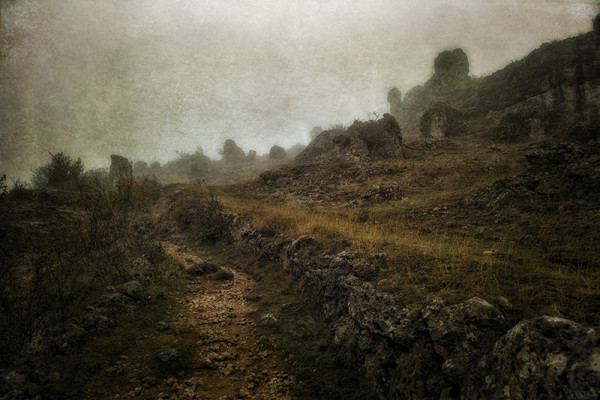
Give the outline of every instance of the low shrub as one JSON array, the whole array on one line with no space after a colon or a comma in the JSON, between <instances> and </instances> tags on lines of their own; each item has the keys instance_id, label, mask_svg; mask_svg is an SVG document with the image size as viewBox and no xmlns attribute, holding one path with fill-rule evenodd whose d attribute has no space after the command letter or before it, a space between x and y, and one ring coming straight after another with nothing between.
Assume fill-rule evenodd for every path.
<instances>
[{"instance_id":1,"label":"low shrub","mask_svg":"<svg viewBox=\"0 0 600 400\"><path fill-rule=\"evenodd\" d=\"M20 200L27 198L29 193L27 189L27 183L18 178L16 179L12 178L13 186L8 192L11 197L15 199Z\"/></svg>"},{"instance_id":2,"label":"low shrub","mask_svg":"<svg viewBox=\"0 0 600 400\"><path fill-rule=\"evenodd\" d=\"M32 183L35 188L40 189L48 187L56 188L61 187L65 187L72 188L76 187L79 180L83 173L83 165L80 159L74 160L61 152L57 154L49 153L51 157L51 161L47 164L36 169L32 178Z\"/></svg>"},{"instance_id":3,"label":"low shrub","mask_svg":"<svg viewBox=\"0 0 600 400\"><path fill-rule=\"evenodd\" d=\"M224 269L219 268L219 270L215 272L214 277L217 280L222 281L226 281L233 280L234 276L232 272Z\"/></svg>"},{"instance_id":4,"label":"low shrub","mask_svg":"<svg viewBox=\"0 0 600 400\"><path fill-rule=\"evenodd\" d=\"M35 338L42 338L49 332L67 323L82 312L109 285L117 285L130 279L142 260L154 266L167 257L156 239L156 220L149 214L151 199L145 186L130 178L119 180L110 192L100 182L82 174L80 161L73 161L59 153L50 164L39 169L37 185L69 181L77 185L78 191L58 191L49 197L32 197L33 201L26 204L2 201L0 213L0 360L9 363ZM24 183L15 180L14 188L8 193L12 197L26 191ZM62 204L59 211L55 204Z\"/></svg>"},{"instance_id":5,"label":"low shrub","mask_svg":"<svg viewBox=\"0 0 600 400\"><path fill-rule=\"evenodd\" d=\"M172 217L177 223L182 230L191 234L192 238L204 243L212 243L229 240L231 226L233 219L233 215L224 212L224 206L214 195L207 198L197 195L180 193L182 194L171 203L170 213Z\"/></svg>"},{"instance_id":6,"label":"low shrub","mask_svg":"<svg viewBox=\"0 0 600 400\"><path fill-rule=\"evenodd\" d=\"M4 174L0 175L0 200L2 200L6 194L7 193L6 176L7 175Z\"/></svg>"}]
</instances>

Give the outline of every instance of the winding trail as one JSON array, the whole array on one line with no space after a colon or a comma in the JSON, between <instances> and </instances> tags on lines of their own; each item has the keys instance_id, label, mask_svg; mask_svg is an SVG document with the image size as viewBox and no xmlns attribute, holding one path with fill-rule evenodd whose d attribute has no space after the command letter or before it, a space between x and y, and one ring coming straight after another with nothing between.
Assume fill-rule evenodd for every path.
<instances>
[{"instance_id":1,"label":"winding trail","mask_svg":"<svg viewBox=\"0 0 600 400\"><path fill-rule=\"evenodd\" d=\"M188 330L180 340L186 341L192 352L191 368L192 376L187 376L183 382L170 378L165 382L172 388L166 393L158 393L157 399L183 399L222 400L243 399L290 400L289 389L293 382L293 378L284 372L285 361L269 351L261 350L257 342L255 333L258 292L258 286L251 276L229 266L219 266L233 274L233 280L220 281L206 276L188 277L189 294L179 302L184 305L186 311L182 319ZM165 247L169 253L190 265L203 260L188 249L167 242Z\"/></svg>"}]
</instances>

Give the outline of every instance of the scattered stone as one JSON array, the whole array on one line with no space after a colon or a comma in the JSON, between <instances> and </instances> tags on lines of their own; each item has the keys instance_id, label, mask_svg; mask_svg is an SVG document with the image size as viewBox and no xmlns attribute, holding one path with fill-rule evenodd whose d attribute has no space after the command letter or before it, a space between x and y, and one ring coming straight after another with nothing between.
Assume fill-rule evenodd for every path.
<instances>
[{"instance_id":1,"label":"scattered stone","mask_svg":"<svg viewBox=\"0 0 600 400\"><path fill-rule=\"evenodd\" d=\"M160 332L164 332L170 330L171 328L171 326L166 322L162 321L158 323L155 329Z\"/></svg>"},{"instance_id":2,"label":"scattered stone","mask_svg":"<svg viewBox=\"0 0 600 400\"><path fill-rule=\"evenodd\" d=\"M362 200L367 201L383 201L396 200L401 197L400 190L400 186L393 184L389 185L376 185L371 187L366 193L361 196Z\"/></svg>"},{"instance_id":3,"label":"scattered stone","mask_svg":"<svg viewBox=\"0 0 600 400\"><path fill-rule=\"evenodd\" d=\"M210 273L216 272L219 268L217 265L207 260L205 260L195 263L188 267L185 271L186 274L191 277L204 275Z\"/></svg>"}]
</instances>

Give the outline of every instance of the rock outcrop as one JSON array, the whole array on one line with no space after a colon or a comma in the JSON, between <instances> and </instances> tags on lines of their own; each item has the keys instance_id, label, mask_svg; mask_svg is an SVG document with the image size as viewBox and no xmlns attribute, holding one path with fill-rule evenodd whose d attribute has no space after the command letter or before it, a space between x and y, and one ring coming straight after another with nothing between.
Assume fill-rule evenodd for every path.
<instances>
[{"instance_id":1,"label":"rock outcrop","mask_svg":"<svg viewBox=\"0 0 600 400\"><path fill-rule=\"evenodd\" d=\"M392 88L388 93L387 100L390 105L390 114L394 116L398 116L400 114L402 105L402 95L400 90L396 88Z\"/></svg>"},{"instance_id":2,"label":"rock outcrop","mask_svg":"<svg viewBox=\"0 0 600 400\"><path fill-rule=\"evenodd\" d=\"M478 367L485 371L484 384L480 390L481 398L499 399L504 398L518 399L535 398L564 399L591 399L600 397L600 328L587 328L568 320L546 316L524 321L514 327L497 341L491 353L479 362Z\"/></svg>"},{"instance_id":3,"label":"rock outcrop","mask_svg":"<svg viewBox=\"0 0 600 400\"><path fill-rule=\"evenodd\" d=\"M440 86L456 85L464 81L469 79L469 64L467 55L462 49L458 48L451 51L445 51L439 54L434 61L434 74L431 79L431 83Z\"/></svg>"},{"instance_id":4,"label":"rock outcrop","mask_svg":"<svg viewBox=\"0 0 600 400\"><path fill-rule=\"evenodd\" d=\"M402 132L398 123L394 117L386 113L380 120L356 121L346 129L337 128L325 131L318 135L296 158L296 163L308 163L330 160L347 160L352 161L370 158L397 158L403 156L402 143Z\"/></svg>"},{"instance_id":5,"label":"rock outcrop","mask_svg":"<svg viewBox=\"0 0 600 400\"><path fill-rule=\"evenodd\" d=\"M224 143L223 149L219 152L222 156L222 160L227 163L239 163L243 161L246 156L244 150L238 146L236 142L232 139L227 139Z\"/></svg>"},{"instance_id":6,"label":"rock outcrop","mask_svg":"<svg viewBox=\"0 0 600 400\"><path fill-rule=\"evenodd\" d=\"M269 152L269 159L274 160L282 160L286 159L287 155L285 150L282 146L274 145L276 146L272 146Z\"/></svg>"},{"instance_id":7,"label":"rock outcrop","mask_svg":"<svg viewBox=\"0 0 600 400\"><path fill-rule=\"evenodd\" d=\"M544 136L557 133L568 135L574 125L596 124L600 118L599 108L600 90L600 43L597 26L599 18L595 18L593 32L559 41L544 44L523 59L512 63L491 75L481 78L468 77L469 65L467 55L460 49L440 53L434 62L435 73L424 85L412 88L400 102L396 96L388 95L391 113L395 116L407 135L417 135L420 130L420 121L426 111L437 103L444 103L463 114L469 131L477 133L492 128L492 137L503 140L508 114L519 117L525 127L516 136L532 133Z\"/></svg>"},{"instance_id":8,"label":"rock outcrop","mask_svg":"<svg viewBox=\"0 0 600 400\"><path fill-rule=\"evenodd\" d=\"M131 164L128 159L122 156L113 154L111 157L111 163L109 171L109 178L111 185L114 185L115 181L121 177L130 178L133 176L133 169Z\"/></svg>"},{"instance_id":9,"label":"rock outcrop","mask_svg":"<svg viewBox=\"0 0 600 400\"><path fill-rule=\"evenodd\" d=\"M507 206L525 208L535 205L539 208L543 206L554 207L576 207L578 201L585 200L594 203L600 202L600 145L596 143L592 145L578 145L571 143L556 143L542 142L532 147L527 153L528 171L518 176L504 178L495 182L491 185L467 196L464 200L465 204L484 209L501 209Z\"/></svg>"},{"instance_id":10,"label":"rock outcrop","mask_svg":"<svg viewBox=\"0 0 600 400\"><path fill-rule=\"evenodd\" d=\"M444 103L436 103L424 113L420 121L420 131L423 136L438 138L449 136L459 136L465 132L465 127L463 113Z\"/></svg>"}]
</instances>

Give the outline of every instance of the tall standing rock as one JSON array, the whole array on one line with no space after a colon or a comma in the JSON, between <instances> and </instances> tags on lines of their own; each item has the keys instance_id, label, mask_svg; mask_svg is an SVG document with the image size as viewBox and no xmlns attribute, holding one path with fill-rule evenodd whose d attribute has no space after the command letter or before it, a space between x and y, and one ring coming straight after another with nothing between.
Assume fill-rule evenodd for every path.
<instances>
[{"instance_id":1,"label":"tall standing rock","mask_svg":"<svg viewBox=\"0 0 600 400\"><path fill-rule=\"evenodd\" d=\"M390 105L390 114L397 118L400 113L401 108L402 104L402 95L400 90L394 87L389 91L387 96L387 100Z\"/></svg>"},{"instance_id":2,"label":"tall standing rock","mask_svg":"<svg viewBox=\"0 0 600 400\"><path fill-rule=\"evenodd\" d=\"M246 157L245 153L236 143L233 139L227 139L224 143L223 149L219 152L222 156L222 160L228 163L238 163L243 161Z\"/></svg>"},{"instance_id":3,"label":"tall standing rock","mask_svg":"<svg viewBox=\"0 0 600 400\"><path fill-rule=\"evenodd\" d=\"M127 158L122 156L113 154L111 157L111 163L109 171L109 178L111 187L115 185L116 180L122 177L129 178L133 177L133 169L131 164Z\"/></svg>"},{"instance_id":4,"label":"tall standing rock","mask_svg":"<svg viewBox=\"0 0 600 400\"><path fill-rule=\"evenodd\" d=\"M468 57L462 49L458 48L451 51L444 51L439 54L434 61L434 74L431 79L433 83L444 86L457 83L468 79L469 67Z\"/></svg>"}]
</instances>

